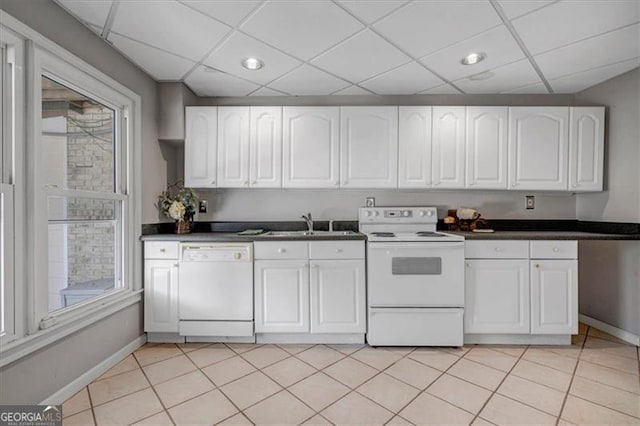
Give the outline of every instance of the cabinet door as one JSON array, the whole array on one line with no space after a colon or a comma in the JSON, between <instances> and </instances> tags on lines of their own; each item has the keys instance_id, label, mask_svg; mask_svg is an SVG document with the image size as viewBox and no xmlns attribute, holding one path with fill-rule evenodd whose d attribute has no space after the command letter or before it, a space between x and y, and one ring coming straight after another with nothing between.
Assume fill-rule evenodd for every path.
<instances>
[{"instance_id":1,"label":"cabinet door","mask_svg":"<svg viewBox=\"0 0 640 426\"><path fill-rule=\"evenodd\" d=\"M462 188L465 186L464 177L464 167L465 155L464 151L465 137L465 107L433 107L432 163L432 184L434 188Z\"/></svg>"},{"instance_id":2,"label":"cabinet door","mask_svg":"<svg viewBox=\"0 0 640 426\"><path fill-rule=\"evenodd\" d=\"M477 189L507 189L507 129L508 107L467 107L466 114L466 182L468 188Z\"/></svg>"},{"instance_id":3,"label":"cabinet door","mask_svg":"<svg viewBox=\"0 0 640 426\"><path fill-rule=\"evenodd\" d=\"M340 125L341 129L341 154L340 158L341 170L341 186L349 188L397 188L398 123L398 108L394 106L384 107L341 107Z\"/></svg>"},{"instance_id":4,"label":"cabinet door","mask_svg":"<svg viewBox=\"0 0 640 426\"><path fill-rule=\"evenodd\" d=\"M278 188L282 186L282 107L251 107L250 128L250 186L264 188Z\"/></svg>"},{"instance_id":5,"label":"cabinet door","mask_svg":"<svg viewBox=\"0 0 640 426\"><path fill-rule=\"evenodd\" d=\"M577 277L577 260L531 260L531 303L532 311L531 334L578 334L578 300Z\"/></svg>"},{"instance_id":6,"label":"cabinet door","mask_svg":"<svg viewBox=\"0 0 640 426\"><path fill-rule=\"evenodd\" d=\"M266 260L254 262L255 306L255 331L259 333L304 332L309 332L309 273L307 261L301 260Z\"/></svg>"},{"instance_id":7,"label":"cabinet door","mask_svg":"<svg viewBox=\"0 0 640 426\"><path fill-rule=\"evenodd\" d=\"M218 107L218 166L217 171L218 183L217 187L232 187L236 188L249 186L249 116L250 111L249 107Z\"/></svg>"},{"instance_id":8,"label":"cabinet door","mask_svg":"<svg viewBox=\"0 0 640 426\"><path fill-rule=\"evenodd\" d=\"M177 260L144 260L144 295L145 299L144 312L145 325L144 328L145 332L178 332L179 321L178 314L178 265Z\"/></svg>"},{"instance_id":9,"label":"cabinet door","mask_svg":"<svg viewBox=\"0 0 640 426\"><path fill-rule=\"evenodd\" d=\"M432 138L432 108L424 106L399 107L399 145L398 188L425 188L431 185L431 160Z\"/></svg>"},{"instance_id":10,"label":"cabinet door","mask_svg":"<svg viewBox=\"0 0 640 426\"><path fill-rule=\"evenodd\" d=\"M569 107L509 107L509 188L517 190L523 189L544 190L568 190L568 129Z\"/></svg>"},{"instance_id":11,"label":"cabinet door","mask_svg":"<svg viewBox=\"0 0 640 426\"><path fill-rule=\"evenodd\" d=\"M339 187L339 145L339 107L283 107L283 188L334 188Z\"/></svg>"},{"instance_id":12,"label":"cabinet door","mask_svg":"<svg viewBox=\"0 0 640 426\"><path fill-rule=\"evenodd\" d=\"M217 145L217 107L186 107L185 157L184 174L185 186L189 187L204 188L209 188L216 187Z\"/></svg>"},{"instance_id":13,"label":"cabinet door","mask_svg":"<svg viewBox=\"0 0 640 426\"><path fill-rule=\"evenodd\" d=\"M574 191L602 191L603 187L604 143L604 107L570 107L570 161L569 165L570 189Z\"/></svg>"},{"instance_id":14,"label":"cabinet door","mask_svg":"<svg viewBox=\"0 0 640 426\"><path fill-rule=\"evenodd\" d=\"M529 260L466 260L465 321L465 333L470 334L476 333L501 334L530 334Z\"/></svg>"},{"instance_id":15,"label":"cabinet door","mask_svg":"<svg viewBox=\"0 0 640 426\"><path fill-rule=\"evenodd\" d=\"M326 260L310 262L311 269L310 294L311 308L311 333L366 333L366 306L364 260Z\"/></svg>"}]
</instances>

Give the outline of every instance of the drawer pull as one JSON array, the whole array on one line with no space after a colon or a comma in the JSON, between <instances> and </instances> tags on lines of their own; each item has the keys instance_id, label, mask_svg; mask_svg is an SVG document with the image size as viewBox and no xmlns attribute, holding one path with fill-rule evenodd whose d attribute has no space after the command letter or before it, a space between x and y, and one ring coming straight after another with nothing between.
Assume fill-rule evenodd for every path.
<instances>
[{"instance_id":1,"label":"drawer pull","mask_svg":"<svg viewBox=\"0 0 640 426\"><path fill-rule=\"evenodd\" d=\"M554 253L555 251L556 253L560 251L559 248L555 247L552 249Z\"/></svg>"},{"instance_id":2,"label":"drawer pull","mask_svg":"<svg viewBox=\"0 0 640 426\"><path fill-rule=\"evenodd\" d=\"M335 253L342 253L343 251L344 250L339 248L335 250Z\"/></svg>"},{"instance_id":3,"label":"drawer pull","mask_svg":"<svg viewBox=\"0 0 640 426\"><path fill-rule=\"evenodd\" d=\"M161 253L165 253L166 251L166 249L165 248L161 248L160 251Z\"/></svg>"},{"instance_id":4,"label":"drawer pull","mask_svg":"<svg viewBox=\"0 0 640 426\"><path fill-rule=\"evenodd\" d=\"M285 253L286 251L286 249L284 248L280 248L276 251L278 251L278 253Z\"/></svg>"},{"instance_id":5,"label":"drawer pull","mask_svg":"<svg viewBox=\"0 0 640 426\"><path fill-rule=\"evenodd\" d=\"M179 263L175 263L173 266L177 268L178 266L179 268Z\"/></svg>"},{"instance_id":6,"label":"drawer pull","mask_svg":"<svg viewBox=\"0 0 640 426\"><path fill-rule=\"evenodd\" d=\"M501 252L503 251L502 247L495 247L494 251L495 250L497 252Z\"/></svg>"}]
</instances>

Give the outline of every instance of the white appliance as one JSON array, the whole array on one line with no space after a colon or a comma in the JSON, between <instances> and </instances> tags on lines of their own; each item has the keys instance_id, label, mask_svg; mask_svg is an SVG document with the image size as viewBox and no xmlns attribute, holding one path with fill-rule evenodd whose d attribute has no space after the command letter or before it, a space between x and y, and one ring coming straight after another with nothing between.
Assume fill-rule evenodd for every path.
<instances>
[{"instance_id":1,"label":"white appliance","mask_svg":"<svg viewBox=\"0 0 640 426\"><path fill-rule=\"evenodd\" d=\"M179 286L178 294L179 304L179 334L185 336L218 337L253 336L254 332L253 313L253 252L251 243L205 243L201 244L185 243L180 245Z\"/></svg>"},{"instance_id":2,"label":"white appliance","mask_svg":"<svg viewBox=\"0 0 640 426\"><path fill-rule=\"evenodd\" d=\"M373 346L463 346L464 283L464 237L436 231L437 219L437 209L433 207L368 207L359 209L359 230L367 235L368 343Z\"/></svg>"}]
</instances>

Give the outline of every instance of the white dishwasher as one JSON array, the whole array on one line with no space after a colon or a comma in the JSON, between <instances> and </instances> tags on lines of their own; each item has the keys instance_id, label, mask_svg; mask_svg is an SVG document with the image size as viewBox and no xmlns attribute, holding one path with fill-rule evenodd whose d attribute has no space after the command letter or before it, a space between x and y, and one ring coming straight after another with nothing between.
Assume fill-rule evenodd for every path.
<instances>
[{"instance_id":1,"label":"white dishwasher","mask_svg":"<svg viewBox=\"0 0 640 426\"><path fill-rule=\"evenodd\" d=\"M182 243L180 247L179 286L178 294L179 304L179 333L184 336L199 337L232 337L253 336L253 252L251 243Z\"/></svg>"}]
</instances>

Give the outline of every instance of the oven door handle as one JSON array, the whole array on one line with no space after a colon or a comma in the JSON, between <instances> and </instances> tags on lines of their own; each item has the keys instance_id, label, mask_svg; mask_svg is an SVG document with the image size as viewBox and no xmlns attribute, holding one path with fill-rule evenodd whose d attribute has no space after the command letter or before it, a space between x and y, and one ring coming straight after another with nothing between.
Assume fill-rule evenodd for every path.
<instances>
[{"instance_id":1,"label":"oven door handle","mask_svg":"<svg viewBox=\"0 0 640 426\"><path fill-rule=\"evenodd\" d=\"M428 244L432 242L409 243L405 242L397 243L380 243L376 242L368 244L368 248L374 250L378 249L382 250L397 249L403 250L410 249L426 249L430 250L441 249L464 249L464 242L460 241L461 242L434 242L434 244Z\"/></svg>"}]
</instances>

